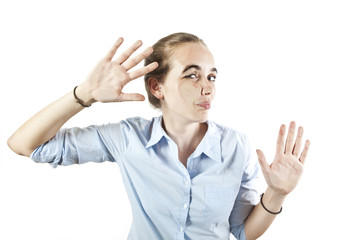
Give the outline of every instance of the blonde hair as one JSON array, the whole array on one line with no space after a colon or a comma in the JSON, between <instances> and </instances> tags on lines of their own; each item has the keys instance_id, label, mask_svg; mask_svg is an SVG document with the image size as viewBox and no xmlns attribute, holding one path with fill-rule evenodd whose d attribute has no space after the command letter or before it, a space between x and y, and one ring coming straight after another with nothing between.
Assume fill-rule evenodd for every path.
<instances>
[{"instance_id":1,"label":"blonde hair","mask_svg":"<svg viewBox=\"0 0 360 240\"><path fill-rule=\"evenodd\" d=\"M153 53L145 59L145 66L153 62L157 62L159 65L156 69L149 73L144 76L145 86L148 96L149 102L156 108L160 108L161 106L160 100L153 95L150 90L149 85L149 78L152 77L156 78L159 83L163 83L164 80L170 68L170 58L174 49L178 46L184 43L188 43L190 42L203 44L205 47L206 45L203 40L198 37L194 35L189 33L179 32L180 33L175 33L167 36L157 41L153 46Z\"/></svg>"}]
</instances>

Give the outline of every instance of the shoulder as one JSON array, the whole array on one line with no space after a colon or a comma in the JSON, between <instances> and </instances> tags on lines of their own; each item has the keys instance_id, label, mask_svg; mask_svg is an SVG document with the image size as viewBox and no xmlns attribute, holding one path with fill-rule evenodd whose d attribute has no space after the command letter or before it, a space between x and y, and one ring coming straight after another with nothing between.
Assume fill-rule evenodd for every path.
<instances>
[{"instance_id":1,"label":"shoulder","mask_svg":"<svg viewBox=\"0 0 360 240\"><path fill-rule=\"evenodd\" d=\"M130 128L142 129L147 127L153 122L154 118L150 120L140 117L132 117L121 121L120 124L126 126Z\"/></svg>"},{"instance_id":2,"label":"shoulder","mask_svg":"<svg viewBox=\"0 0 360 240\"><path fill-rule=\"evenodd\" d=\"M210 131L214 134L219 134L221 141L228 141L240 143L244 145L247 145L248 143L248 136L242 132L238 131L233 128L226 126L220 124L212 121L208 121Z\"/></svg>"},{"instance_id":3,"label":"shoulder","mask_svg":"<svg viewBox=\"0 0 360 240\"><path fill-rule=\"evenodd\" d=\"M233 128L209 121L209 129L214 133L213 137L217 133L220 144L219 145L220 150L223 161L228 162L231 167L234 171L236 176L242 176L245 167L249 165L252 160L252 156L253 154L248 135L245 134Z\"/></svg>"},{"instance_id":4,"label":"shoulder","mask_svg":"<svg viewBox=\"0 0 360 240\"><path fill-rule=\"evenodd\" d=\"M140 117L132 117L119 121L121 122L113 123L109 123L96 126L95 125L91 126L88 127L88 129L94 128L99 132L105 135L113 136L115 133L115 135L119 133L123 135L124 134L126 135L132 133L143 133L144 131L148 131L149 127L151 124L153 120L148 120L144 118Z\"/></svg>"},{"instance_id":5,"label":"shoulder","mask_svg":"<svg viewBox=\"0 0 360 240\"><path fill-rule=\"evenodd\" d=\"M144 136L147 138L151 137L150 136L152 131L152 127L160 121L161 121L161 117L154 117L151 119L146 119L142 117L132 117L121 121L120 123L120 127L123 132L129 134L134 134L138 136Z\"/></svg>"}]
</instances>

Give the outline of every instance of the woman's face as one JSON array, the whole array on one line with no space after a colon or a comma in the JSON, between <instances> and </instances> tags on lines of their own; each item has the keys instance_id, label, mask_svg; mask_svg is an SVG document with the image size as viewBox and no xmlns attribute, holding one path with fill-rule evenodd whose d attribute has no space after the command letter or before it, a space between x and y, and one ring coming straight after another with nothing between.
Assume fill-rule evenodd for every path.
<instances>
[{"instance_id":1,"label":"woman's face","mask_svg":"<svg viewBox=\"0 0 360 240\"><path fill-rule=\"evenodd\" d=\"M215 96L215 81L217 73L215 66L214 58L206 46L199 43L184 43L174 49L170 59L170 70L166 76L164 82L160 84L163 97L161 108L164 115L170 115L177 120L184 120L188 122L205 122L208 117L208 112L211 107L212 100Z\"/></svg>"}]
</instances>

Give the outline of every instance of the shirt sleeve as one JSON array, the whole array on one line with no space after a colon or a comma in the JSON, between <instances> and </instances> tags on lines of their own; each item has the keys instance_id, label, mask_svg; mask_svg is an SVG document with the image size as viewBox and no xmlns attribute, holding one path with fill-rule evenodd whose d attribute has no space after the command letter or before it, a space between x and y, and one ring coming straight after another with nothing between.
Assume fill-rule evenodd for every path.
<instances>
[{"instance_id":1,"label":"shirt sleeve","mask_svg":"<svg viewBox=\"0 0 360 240\"><path fill-rule=\"evenodd\" d=\"M56 135L52 139L36 148L29 158L39 163L48 163L54 168L59 165L66 166L74 164L82 164L88 162L96 162L98 163L106 161L114 162L116 155L124 151L126 140L126 136L121 129L124 124L119 123L115 124L110 124L98 126L93 125L85 128L77 128L60 129Z\"/></svg>"},{"instance_id":2,"label":"shirt sleeve","mask_svg":"<svg viewBox=\"0 0 360 240\"><path fill-rule=\"evenodd\" d=\"M246 219L254 207L259 201L259 195L257 190L259 183L259 170L260 170L258 162L253 157L252 150L249 143L248 138L246 138L245 156L246 162L243 173L242 178L240 189L238 194L232 211L229 219L230 223L230 230L233 235L239 240L246 240L245 235L244 226Z\"/></svg>"}]
</instances>

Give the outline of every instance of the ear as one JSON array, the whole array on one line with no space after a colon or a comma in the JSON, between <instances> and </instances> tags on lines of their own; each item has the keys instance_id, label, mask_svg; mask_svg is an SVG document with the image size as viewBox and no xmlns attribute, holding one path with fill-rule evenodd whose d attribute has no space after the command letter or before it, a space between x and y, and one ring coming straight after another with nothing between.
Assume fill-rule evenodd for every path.
<instances>
[{"instance_id":1,"label":"ear","mask_svg":"<svg viewBox=\"0 0 360 240\"><path fill-rule=\"evenodd\" d=\"M148 85L151 92L154 96L160 100L164 98L164 95L162 90L161 85L156 78L152 77L151 76L148 80Z\"/></svg>"}]
</instances>

